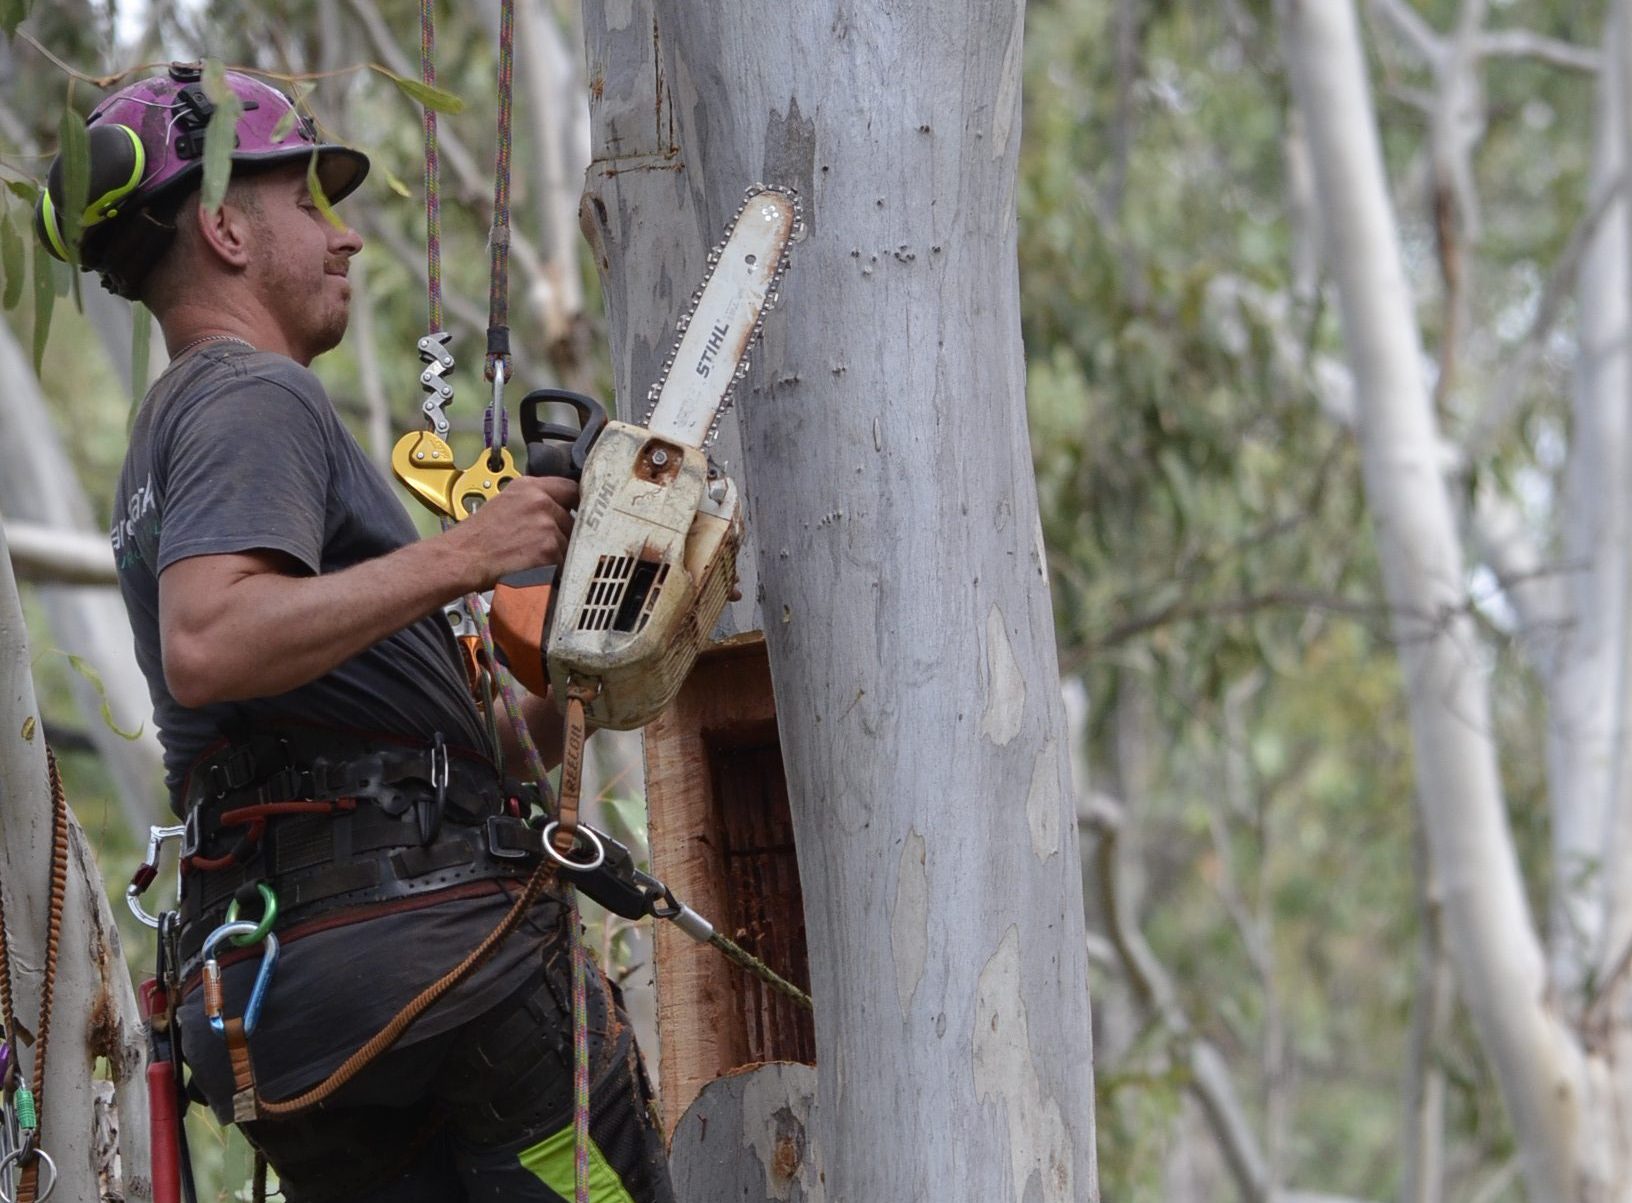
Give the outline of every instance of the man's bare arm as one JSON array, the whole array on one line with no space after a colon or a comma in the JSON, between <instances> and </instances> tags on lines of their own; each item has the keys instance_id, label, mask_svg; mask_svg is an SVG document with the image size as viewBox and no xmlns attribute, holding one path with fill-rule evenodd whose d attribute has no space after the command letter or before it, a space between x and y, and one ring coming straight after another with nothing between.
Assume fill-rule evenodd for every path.
<instances>
[{"instance_id":1,"label":"man's bare arm","mask_svg":"<svg viewBox=\"0 0 1632 1203\"><path fill-rule=\"evenodd\" d=\"M310 576L287 556L276 552L200 556L174 562L159 578L160 628L165 677L172 695L185 707L271 696L299 687L462 594L488 588L503 574L561 561L571 530L570 508L576 503L576 484L558 479L521 478L471 518L446 532L336 573Z\"/></svg>"}]
</instances>

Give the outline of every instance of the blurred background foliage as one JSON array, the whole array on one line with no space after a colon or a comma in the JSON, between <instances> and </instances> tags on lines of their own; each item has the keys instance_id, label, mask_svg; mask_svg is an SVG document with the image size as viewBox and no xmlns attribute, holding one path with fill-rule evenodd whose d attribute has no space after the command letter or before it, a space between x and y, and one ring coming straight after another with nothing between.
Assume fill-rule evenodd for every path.
<instances>
[{"instance_id":1,"label":"blurred background foliage","mask_svg":"<svg viewBox=\"0 0 1632 1203\"><path fill-rule=\"evenodd\" d=\"M1135 917L1173 978L1190 1024L1221 1049L1280 1180L1353 1198L1390 1198L1397 1185L1410 1009L1419 967L1409 738L1352 437L1341 423L1341 345L1306 244L1288 216L1288 99L1269 0L1030 0L1020 193L1020 262L1033 441L1064 675L1085 698L1084 782L1125 807L1124 864L1135 889ZM1584 208L1592 96L1590 75L1516 60L1487 73L1489 128L1476 163L1484 208L1458 375L1439 391L1443 419L1454 433L1509 359ZM350 5L313 0L56 0L36 5L25 28L59 59L93 75L206 52L233 64L300 73L377 60ZM1169 1037L1102 950L1093 960L1101 1190L1116 1203L1236 1197ZM323 125L372 154L378 176L346 212L371 239L362 259L382 386L398 432L418 421L416 337L424 328L419 112L383 79L365 70L302 86ZM1430 358L1447 327L1427 180L1422 68L1387 27L1370 26L1373 86ZM106 515L131 398L87 320L59 298L40 372L82 483ZM1495 581L1485 584L1506 792L1535 900L1547 889L1541 712ZM1512 1140L1477 1043L1460 1019L1437 1051L1450 1082L1448 1200L1521 1199L1511 1174ZM1568 340L1548 346L1519 389L1520 417L1468 471L1512 482L1540 531L1551 514L1571 362ZM36 637L37 681L80 819L98 842L115 901L136 856L99 766L75 734L99 718L73 712L66 660ZM5 178L39 180L66 100L83 110L99 95L20 40L0 49ZM491 170L495 5L439 5L440 82L468 104L445 121ZM448 291L485 310L485 201L445 178ZM1534 30L1590 48L1603 28L1603 0L1494 0ZM362 342L357 332L319 367L342 413L364 433ZM540 332L516 322L531 387L559 381ZM609 391L588 264L589 326L580 378ZM404 51L415 44L417 5L376 0L378 13ZM224 1144L211 1178L224 1199L243 1181L242 1153ZM1091 927L1104 931L1089 830L1083 830ZM37 316L32 288L6 316L26 346ZM1414 0L1417 13L1441 29L1456 18L1453 0ZM531 142L519 140L517 214L529 205ZM127 927L127 948L138 963L150 956L147 934ZM7 220L22 230L26 203L7 193ZM551 13L573 40L575 14L561 1ZM50 291L66 296L66 272L54 271Z\"/></svg>"}]
</instances>

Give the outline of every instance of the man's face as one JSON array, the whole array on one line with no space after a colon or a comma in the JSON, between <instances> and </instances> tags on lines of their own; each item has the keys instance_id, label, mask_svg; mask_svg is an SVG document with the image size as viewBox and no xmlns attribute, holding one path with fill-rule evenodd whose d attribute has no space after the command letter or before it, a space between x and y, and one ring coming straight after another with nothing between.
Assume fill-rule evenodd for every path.
<instances>
[{"instance_id":1,"label":"man's face","mask_svg":"<svg viewBox=\"0 0 1632 1203\"><path fill-rule=\"evenodd\" d=\"M292 164L245 181L250 187L250 221L254 231L255 246L249 273L266 308L279 326L295 358L305 363L338 345L347 328L350 294L347 275L351 258L362 246L360 237L350 228L338 229L322 214L311 195L304 165Z\"/></svg>"}]
</instances>

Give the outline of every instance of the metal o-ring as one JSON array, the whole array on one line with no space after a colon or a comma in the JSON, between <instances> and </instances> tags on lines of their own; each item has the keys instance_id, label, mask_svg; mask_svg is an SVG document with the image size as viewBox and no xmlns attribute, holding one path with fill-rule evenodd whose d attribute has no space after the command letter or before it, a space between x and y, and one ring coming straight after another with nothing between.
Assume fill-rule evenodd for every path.
<instances>
[{"instance_id":1,"label":"metal o-ring","mask_svg":"<svg viewBox=\"0 0 1632 1203\"><path fill-rule=\"evenodd\" d=\"M263 903L263 915L253 930L246 933L231 936L232 944L241 947L248 947L262 942L271 930L277 918L279 906L276 894L266 882L256 883ZM235 897L230 904L225 915L225 923L230 924L238 923L239 902Z\"/></svg>"},{"instance_id":2,"label":"metal o-ring","mask_svg":"<svg viewBox=\"0 0 1632 1203\"><path fill-rule=\"evenodd\" d=\"M45 1203L53 1191L57 1182L58 1172L53 1159L42 1149L37 1148L32 1151L36 1157L44 1161L50 1175L45 1180L45 1185L36 1194L36 1203ZM0 1158L0 1178L3 1178L7 1170L14 1164L22 1168L21 1159L25 1150L17 1149ZM14 1203L13 1198L0 1186L0 1203Z\"/></svg>"},{"instance_id":3,"label":"metal o-ring","mask_svg":"<svg viewBox=\"0 0 1632 1203\"><path fill-rule=\"evenodd\" d=\"M598 868L605 862L605 848L594 828L578 827L574 832L574 845L576 849L579 839L586 839L594 848L594 859L584 862L573 861L556 849L551 836L559 827L559 822L552 821L543 828L541 835L545 852L562 867L577 871L590 871Z\"/></svg>"}]
</instances>

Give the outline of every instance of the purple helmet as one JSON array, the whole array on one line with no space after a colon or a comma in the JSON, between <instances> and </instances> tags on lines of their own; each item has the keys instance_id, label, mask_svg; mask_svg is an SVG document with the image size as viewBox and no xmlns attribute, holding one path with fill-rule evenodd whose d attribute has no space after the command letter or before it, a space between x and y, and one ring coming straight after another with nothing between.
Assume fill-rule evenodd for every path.
<instances>
[{"instance_id":1,"label":"purple helmet","mask_svg":"<svg viewBox=\"0 0 1632 1203\"><path fill-rule=\"evenodd\" d=\"M81 268L101 272L103 285L119 295L137 296L142 279L164 253L174 235L174 208L197 186L202 173L205 131L215 107L204 91L200 64L172 63L167 73L131 84L103 100L87 118L90 159L89 203L81 219ZM291 100L277 88L239 72L227 72L224 79L242 105L232 157L235 172L316 157L319 180L330 202L337 202L356 189L368 172L370 162L360 150L319 142L311 119L297 113ZM36 209L36 232L53 256L69 259L57 210L63 201L62 162L54 163Z\"/></svg>"}]
</instances>

